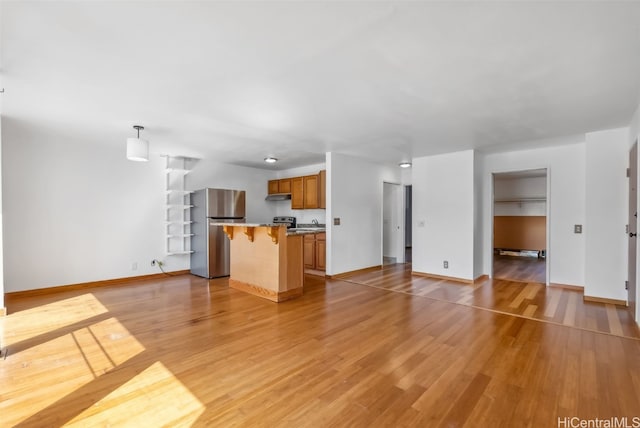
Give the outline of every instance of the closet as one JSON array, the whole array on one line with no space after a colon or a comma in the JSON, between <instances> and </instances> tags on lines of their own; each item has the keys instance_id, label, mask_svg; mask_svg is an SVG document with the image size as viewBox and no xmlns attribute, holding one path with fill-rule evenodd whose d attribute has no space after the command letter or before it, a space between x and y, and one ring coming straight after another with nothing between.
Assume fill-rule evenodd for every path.
<instances>
[{"instance_id":1,"label":"closet","mask_svg":"<svg viewBox=\"0 0 640 428\"><path fill-rule=\"evenodd\" d=\"M545 263L546 253L547 221L547 184L546 169L532 170L494 174L494 216L493 221L494 277L513 280L544 283L546 279L546 268Z\"/></svg>"}]
</instances>

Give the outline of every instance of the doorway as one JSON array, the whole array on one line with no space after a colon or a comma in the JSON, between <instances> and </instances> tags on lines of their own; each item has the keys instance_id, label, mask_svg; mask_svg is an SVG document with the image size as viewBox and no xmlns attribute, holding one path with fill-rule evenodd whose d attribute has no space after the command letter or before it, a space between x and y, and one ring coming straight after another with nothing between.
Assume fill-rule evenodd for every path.
<instances>
[{"instance_id":1,"label":"doorway","mask_svg":"<svg viewBox=\"0 0 640 428\"><path fill-rule=\"evenodd\" d=\"M411 263L412 259L412 185L406 185L405 188L405 254L405 263Z\"/></svg>"},{"instance_id":2,"label":"doorway","mask_svg":"<svg viewBox=\"0 0 640 428\"><path fill-rule=\"evenodd\" d=\"M382 217L383 221L382 234L383 249L382 256L382 264L405 263L404 250L404 215L403 190L402 185L398 184L383 182L383 210Z\"/></svg>"},{"instance_id":3,"label":"doorway","mask_svg":"<svg viewBox=\"0 0 640 428\"><path fill-rule=\"evenodd\" d=\"M518 171L493 174L493 278L524 282L547 283L547 227L548 223L547 190L547 168Z\"/></svg>"},{"instance_id":4,"label":"doorway","mask_svg":"<svg viewBox=\"0 0 640 428\"><path fill-rule=\"evenodd\" d=\"M628 253L628 279L627 283L628 297L628 307L633 319L637 321L636 311L637 299L636 269L637 247L637 179L638 179L637 172L638 140L636 140L630 151L629 174L629 205L628 230L629 234Z\"/></svg>"}]
</instances>

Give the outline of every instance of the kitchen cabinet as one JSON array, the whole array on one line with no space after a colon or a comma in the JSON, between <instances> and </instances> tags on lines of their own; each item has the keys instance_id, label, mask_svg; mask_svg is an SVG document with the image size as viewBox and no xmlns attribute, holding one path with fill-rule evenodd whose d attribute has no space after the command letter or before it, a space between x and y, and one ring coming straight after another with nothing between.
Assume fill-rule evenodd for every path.
<instances>
[{"instance_id":1,"label":"kitchen cabinet","mask_svg":"<svg viewBox=\"0 0 640 428\"><path fill-rule=\"evenodd\" d=\"M268 194L280 194L284 193L287 194L291 193L291 184L292 178L285 178L287 179L271 180L268 181Z\"/></svg>"},{"instance_id":2,"label":"kitchen cabinet","mask_svg":"<svg viewBox=\"0 0 640 428\"><path fill-rule=\"evenodd\" d=\"M279 181L281 180L269 180L268 183L268 194L275 194L279 193Z\"/></svg>"},{"instance_id":3,"label":"kitchen cabinet","mask_svg":"<svg viewBox=\"0 0 640 428\"><path fill-rule=\"evenodd\" d=\"M315 235L315 269L317 270L326 271L326 233L319 233Z\"/></svg>"},{"instance_id":4,"label":"kitchen cabinet","mask_svg":"<svg viewBox=\"0 0 640 428\"><path fill-rule=\"evenodd\" d=\"M304 191L303 195L304 199L304 205L303 203L305 209L315 209L319 208L319 177L318 173L313 175L305 176L303 177L304 185Z\"/></svg>"},{"instance_id":5,"label":"kitchen cabinet","mask_svg":"<svg viewBox=\"0 0 640 428\"><path fill-rule=\"evenodd\" d=\"M326 170L323 170L316 174L298 177L285 178L277 180L269 180L268 185L268 194L291 194L291 209L326 209Z\"/></svg>"},{"instance_id":6,"label":"kitchen cabinet","mask_svg":"<svg viewBox=\"0 0 640 428\"><path fill-rule=\"evenodd\" d=\"M295 177L291 179L291 209L304 209L304 181L303 177Z\"/></svg>"},{"instance_id":7,"label":"kitchen cabinet","mask_svg":"<svg viewBox=\"0 0 640 428\"><path fill-rule=\"evenodd\" d=\"M279 193L285 193L290 194L291 192L291 178L285 178L287 179L282 179L278 180Z\"/></svg>"},{"instance_id":8,"label":"kitchen cabinet","mask_svg":"<svg viewBox=\"0 0 640 428\"><path fill-rule=\"evenodd\" d=\"M324 271L326 270L326 233L322 232L323 233L310 234L304 235L303 250L303 257L305 269Z\"/></svg>"},{"instance_id":9,"label":"kitchen cabinet","mask_svg":"<svg viewBox=\"0 0 640 428\"><path fill-rule=\"evenodd\" d=\"M315 243L315 234L308 234L304 235L303 250L303 255L304 265L305 269L315 269L316 260Z\"/></svg>"},{"instance_id":10,"label":"kitchen cabinet","mask_svg":"<svg viewBox=\"0 0 640 428\"><path fill-rule=\"evenodd\" d=\"M326 209L326 170L321 170L319 174L319 208L324 209Z\"/></svg>"}]
</instances>

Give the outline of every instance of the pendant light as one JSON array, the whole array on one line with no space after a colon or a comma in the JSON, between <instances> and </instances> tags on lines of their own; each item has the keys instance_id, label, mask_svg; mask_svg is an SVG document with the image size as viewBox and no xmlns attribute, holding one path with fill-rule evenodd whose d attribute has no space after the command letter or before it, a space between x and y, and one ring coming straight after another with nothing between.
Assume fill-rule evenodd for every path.
<instances>
[{"instance_id":1,"label":"pendant light","mask_svg":"<svg viewBox=\"0 0 640 428\"><path fill-rule=\"evenodd\" d=\"M144 126L134 125L133 128L137 130L137 138L127 138L127 159L134 161L148 161L149 157L149 142L146 140L140 138L140 130L144 130Z\"/></svg>"}]
</instances>

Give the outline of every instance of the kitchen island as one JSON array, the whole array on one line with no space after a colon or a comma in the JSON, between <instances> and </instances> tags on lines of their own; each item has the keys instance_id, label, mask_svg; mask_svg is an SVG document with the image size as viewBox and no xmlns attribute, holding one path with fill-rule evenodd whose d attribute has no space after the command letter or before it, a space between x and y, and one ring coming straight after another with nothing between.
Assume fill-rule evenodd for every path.
<instances>
[{"instance_id":1,"label":"kitchen island","mask_svg":"<svg viewBox=\"0 0 640 428\"><path fill-rule=\"evenodd\" d=\"M303 264L303 235L298 233L287 233L287 226L276 224L237 223L221 223L214 224L221 226L230 240L230 270L229 287L277 302L280 302L301 296L303 292L304 269Z\"/></svg>"}]
</instances>

